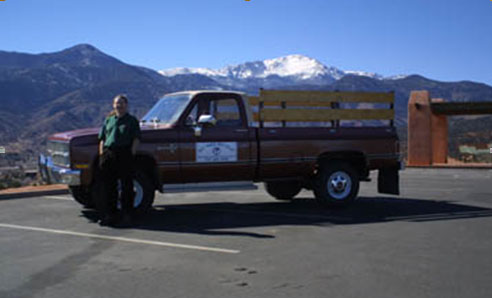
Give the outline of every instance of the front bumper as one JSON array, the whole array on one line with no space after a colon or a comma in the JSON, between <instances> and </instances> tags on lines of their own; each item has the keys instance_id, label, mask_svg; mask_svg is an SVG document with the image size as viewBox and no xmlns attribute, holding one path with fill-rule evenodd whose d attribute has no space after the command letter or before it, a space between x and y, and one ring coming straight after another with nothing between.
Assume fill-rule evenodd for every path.
<instances>
[{"instance_id":1,"label":"front bumper","mask_svg":"<svg viewBox=\"0 0 492 298\"><path fill-rule=\"evenodd\" d=\"M38 160L38 170L42 179L49 184L65 184L73 186L81 185L81 180L80 178L81 174L81 170L73 170L69 168L61 167L53 164L51 157L40 154Z\"/></svg>"}]
</instances>

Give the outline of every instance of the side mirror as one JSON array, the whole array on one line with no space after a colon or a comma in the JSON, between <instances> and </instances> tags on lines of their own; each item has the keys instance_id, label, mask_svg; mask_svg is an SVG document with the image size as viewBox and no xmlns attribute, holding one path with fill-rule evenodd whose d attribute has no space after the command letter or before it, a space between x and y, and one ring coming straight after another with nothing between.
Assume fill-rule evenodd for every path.
<instances>
[{"instance_id":1,"label":"side mirror","mask_svg":"<svg viewBox=\"0 0 492 298\"><path fill-rule=\"evenodd\" d=\"M198 120L197 125L196 123L193 127L195 136L198 137L200 137L202 133L202 128L204 127L211 126L215 126L215 125L217 121L214 116L210 115L201 115Z\"/></svg>"},{"instance_id":2,"label":"side mirror","mask_svg":"<svg viewBox=\"0 0 492 298\"><path fill-rule=\"evenodd\" d=\"M215 126L215 125L217 121L214 116L210 115L201 115L198 120L198 124L203 126L207 126L207 125L211 126Z\"/></svg>"}]
</instances>

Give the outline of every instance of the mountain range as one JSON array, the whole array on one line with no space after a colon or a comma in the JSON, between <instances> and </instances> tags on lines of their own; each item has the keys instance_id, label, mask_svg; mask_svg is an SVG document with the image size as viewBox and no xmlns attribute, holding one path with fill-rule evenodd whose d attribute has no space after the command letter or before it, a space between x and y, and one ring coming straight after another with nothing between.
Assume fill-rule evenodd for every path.
<instances>
[{"instance_id":1,"label":"mountain range","mask_svg":"<svg viewBox=\"0 0 492 298\"><path fill-rule=\"evenodd\" d=\"M234 88L250 89L267 88L275 88L301 84L305 85L320 86L329 85L347 75L364 76L379 80L390 79L404 78L404 75L395 76L386 78L379 74L361 71L344 71L332 66L328 67L315 59L301 55L290 55L261 61L248 62L237 65L230 65L219 69L201 68L190 68L184 67L162 70L158 72L164 76L171 77L177 75L199 74L209 77L222 84Z\"/></svg>"},{"instance_id":2,"label":"mountain range","mask_svg":"<svg viewBox=\"0 0 492 298\"><path fill-rule=\"evenodd\" d=\"M105 116L111 109L111 100L116 94L125 93L130 97L130 112L140 117L163 95L170 92L194 89L233 89L257 95L259 88L276 89L332 90L349 91L395 91L395 106L397 125L404 126L406 122L406 113L408 97L412 90L429 90L432 97L439 97L451 101L475 101L492 100L492 87L485 84L468 81L454 82L442 82L429 79L419 75L406 75L387 77L362 71L344 71L332 66L326 66L315 59L300 55L292 55L283 57L228 66L220 69L196 68L180 68L157 71L147 68L128 64L99 50L92 45L83 44L52 53L34 54L0 51L0 144L8 150L36 154L45 144L46 137L51 133L91 126L100 126Z\"/></svg>"}]
</instances>

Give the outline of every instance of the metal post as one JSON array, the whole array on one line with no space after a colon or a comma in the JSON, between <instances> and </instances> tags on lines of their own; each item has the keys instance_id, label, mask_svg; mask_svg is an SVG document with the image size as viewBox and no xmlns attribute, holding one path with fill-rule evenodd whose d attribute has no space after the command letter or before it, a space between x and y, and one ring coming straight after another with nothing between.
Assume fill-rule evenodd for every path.
<instances>
[{"instance_id":1,"label":"metal post","mask_svg":"<svg viewBox=\"0 0 492 298\"><path fill-rule=\"evenodd\" d=\"M394 102L395 98L394 95L395 91L393 90L389 92L393 95L393 100L390 104L390 110L395 110L394 109ZM393 115L394 115L392 119L390 119L390 126L393 127L394 127L394 119L396 115L394 111L393 111Z\"/></svg>"},{"instance_id":2,"label":"metal post","mask_svg":"<svg viewBox=\"0 0 492 298\"><path fill-rule=\"evenodd\" d=\"M281 107L284 111L286 108L286 103L287 102L283 101L281 103ZM284 120L282 120L282 127L286 127L286 121Z\"/></svg>"},{"instance_id":3,"label":"metal post","mask_svg":"<svg viewBox=\"0 0 492 298\"><path fill-rule=\"evenodd\" d=\"M260 100L259 103L258 113L259 119L258 118L259 122L260 128L263 128L264 126L262 114L262 111L264 106L264 102Z\"/></svg>"}]
</instances>

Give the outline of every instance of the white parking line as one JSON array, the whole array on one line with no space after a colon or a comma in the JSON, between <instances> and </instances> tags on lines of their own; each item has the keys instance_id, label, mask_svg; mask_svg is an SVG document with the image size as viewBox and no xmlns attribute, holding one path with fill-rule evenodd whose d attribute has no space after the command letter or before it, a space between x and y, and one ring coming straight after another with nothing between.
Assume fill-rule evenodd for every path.
<instances>
[{"instance_id":1,"label":"white parking line","mask_svg":"<svg viewBox=\"0 0 492 298\"><path fill-rule=\"evenodd\" d=\"M126 242L152 245L168 247L188 249L204 251L224 253L233 254L237 254L241 252L239 250L235 250L202 246L191 245L175 243L157 241L140 239L123 237L111 236L96 234L84 233L71 231L52 229L43 228L28 226L24 226L4 223L0 223L0 227L14 229L32 231L42 232L83 237L90 238L109 240Z\"/></svg>"},{"instance_id":2,"label":"white parking line","mask_svg":"<svg viewBox=\"0 0 492 298\"><path fill-rule=\"evenodd\" d=\"M488 210L480 211L463 211L444 213L424 214L420 215L398 216L384 218L387 220L412 220L416 221L423 220L432 220L447 219L464 218L462 217L469 218L491 216L492 212Z\"/></svg>"},{"instance_id":3,"label":"white parking line","mask_svg":"<svg viewBox=\"0 0 492 298\"><path fill-rule=\"evenodd\" d=\"M62 200L73 201L73 199L67 196L43 196L43 198L49 199Z\"/></svg>"}]
</instances>

